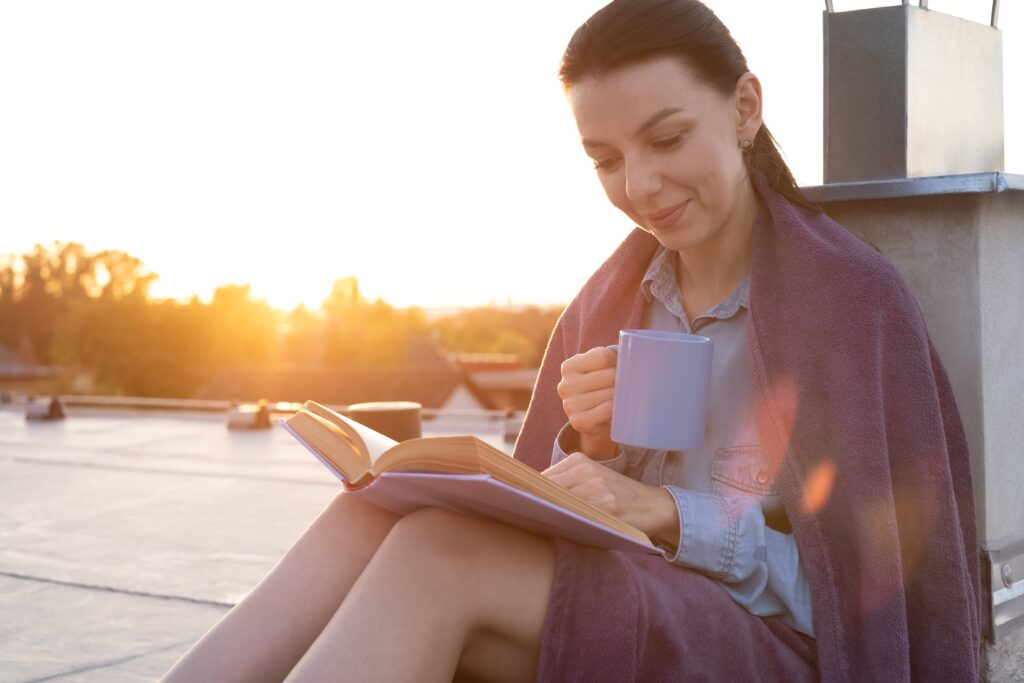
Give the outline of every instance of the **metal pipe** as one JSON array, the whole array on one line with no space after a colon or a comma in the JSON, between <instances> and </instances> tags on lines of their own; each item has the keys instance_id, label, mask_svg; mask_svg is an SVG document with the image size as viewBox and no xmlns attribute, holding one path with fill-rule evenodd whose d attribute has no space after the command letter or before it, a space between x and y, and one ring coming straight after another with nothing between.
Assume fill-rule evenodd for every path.
<instances>
[{"instance_id":1,"label":"metal pipe","mask_svg":"<svg viewBox=\"0 0 1024 683\"><path fill-rule=\"evenodd\" d=\"M1000 0L993 0L993 3L991 17L991 27L998 28L998 24ZM829 13L834 13L834 9L833 0L825 0L826 12ZM919 0L919 7L923 9L929 9L929 0ZM910 6L910 0L902 0L902 6Z\"/></svg>"}]
</instances>

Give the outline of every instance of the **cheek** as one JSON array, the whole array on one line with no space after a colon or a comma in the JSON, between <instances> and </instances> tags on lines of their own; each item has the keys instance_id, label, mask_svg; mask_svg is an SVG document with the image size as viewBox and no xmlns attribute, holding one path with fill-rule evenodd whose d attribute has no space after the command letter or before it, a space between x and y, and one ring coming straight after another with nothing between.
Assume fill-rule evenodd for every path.
<instances>
[{"instance_id":1,"label":"cheek","mask_svg":"<svg viewBox=\"0 0 1024 683\"><path fill-rule=\"evenodd\" d=\"M697 181L700 187L701 203L705 210L713 214L719 214L728 209L734 199L733 187L738 185L745 171L741 159L738 164L734 164L732 159L723 157L720 150L715 155L706 158L718 160L710 164L706 162L701 178Z\"/></svg>"},{"instance_id":2,"label":"cheek","mask_svg":"<svg viewBox=\"0 0 1024 683\"><path fill-rule=\"evenodd\" d=\"M619 180L617 175L613 176L603 177L601 181L602 186L607 197L611 204L628 215L635 220L625 191L624 183Z\"/></svg>"},{"instance_id":3,"label":"cheek","mask_svg":"<svg viewBox=\"0 0 1024 683\"><path fill-rule=\"evenodd\" d=\"M734 177L738 177L743 169L742 154L736 144L718 133L716 136L703 138L696 144L687 149L686 166L690 172L694 172L705 181L715 185Z\"/></svg>"}]
</instances>

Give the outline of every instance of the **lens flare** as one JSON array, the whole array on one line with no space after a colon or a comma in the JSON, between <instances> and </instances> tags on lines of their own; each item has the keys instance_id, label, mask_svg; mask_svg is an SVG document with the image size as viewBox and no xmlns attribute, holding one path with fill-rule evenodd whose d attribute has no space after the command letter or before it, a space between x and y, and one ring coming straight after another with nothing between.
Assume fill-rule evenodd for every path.
<instances>
[{"instance_id":1,"label":"lens flare","mask_svg":"<svg viewBox=\"0 0 1024 683\"><path fill-rule=\"evenodd\" d=\"M835 481L836 467L830 460L818 464L809 472L804 483L801 504L802 510L809 514L814 514L821 510L829 499Z\"/></svg>"}]
</instances>

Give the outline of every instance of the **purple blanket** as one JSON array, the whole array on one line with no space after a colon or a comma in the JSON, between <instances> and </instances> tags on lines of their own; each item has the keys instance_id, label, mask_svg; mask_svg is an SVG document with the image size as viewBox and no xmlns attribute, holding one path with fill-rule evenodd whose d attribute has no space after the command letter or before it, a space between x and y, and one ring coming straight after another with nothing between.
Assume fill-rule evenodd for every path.
<instances>
[{"instance_id":1,"label":"purple blanket","mask_svg":"<svg viewBox=\"0 0 1024 683\"><path fill-rule=\"evenodd\" d=\"M826 681L978 680L980 647L979 567L970 466L965 437L947 377L931 343L918 305L894 266L825 215L812 215L786 202L754 171L755 184L768 210L754 227L748 353L753 374L758 430L766 455L778 470L779 490L793 528L811 590L819 676ZM553 440L566 419L555 389L563 359L596 346L615 343L619 329L639 326L644 302L639 285L658 242L637 228L591 278L563 314L550 340L515 456L539 470L547 467ZM735 644L722 642L717 656L730 657Z\"/></svg>"}]
</instances>

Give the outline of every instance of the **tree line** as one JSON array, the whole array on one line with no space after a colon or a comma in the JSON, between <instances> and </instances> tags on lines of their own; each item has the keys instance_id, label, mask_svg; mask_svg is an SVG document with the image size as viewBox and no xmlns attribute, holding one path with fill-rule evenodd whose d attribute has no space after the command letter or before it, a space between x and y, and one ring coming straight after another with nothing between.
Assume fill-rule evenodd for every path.
<instances>
[{"instance_id":1,"label":"tree line","mask_svg":"<svg viewBox=\"0 0 1024 683\"><path fill-rule=\"evenodd\" d=\"M495 307L470 308L431 322L422 308L397 309L379 298L371 302L360 291L356 277L338 278L317 311L303 306L283 312L252 296L250 285L226 284L216 289L208 303L195 296L185 302L151 297L149 290L158 277L138 258L117 250L92 252L76 242L56 242L20 255L0 255L0 344L33 363L63 368L67 377L89 376L95 393L166 397L189 397L222 366L237 365L369 368L401 366L409 362L410 348L430 343L443 352L496 353L517 354L528 368L537 366L561 308L529 307L514 310Z\"/></svg>"}]
</instances>

